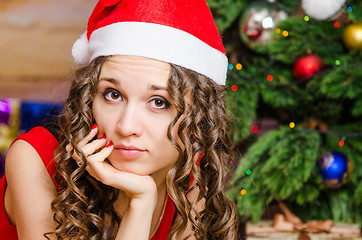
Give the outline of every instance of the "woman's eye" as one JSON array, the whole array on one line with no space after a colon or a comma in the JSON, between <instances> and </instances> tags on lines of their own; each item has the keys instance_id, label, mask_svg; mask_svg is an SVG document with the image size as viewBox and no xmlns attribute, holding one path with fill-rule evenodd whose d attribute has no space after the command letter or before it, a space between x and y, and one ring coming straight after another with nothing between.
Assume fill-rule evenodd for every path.
<instances>
[{"instance_id":1,"label":"woman's eye","mask_svg":"<svg viewBox=\"0 0 362 240\"><path fill-rule=\"evenodd\" d=\"M170 107L170 103L166 100L161 98L154 98L156 99L152 99L150 102L151 107L158 109L165 109Z\"/></svg>"},{"instance_id":2,"label":"woman's eye","mask_svg":"<svg viewBox=\"0 0 362 240\"><path fill-rule=\"evenodd\" d=\"M113 89L106 89L102 94L105 99L109 101L122 101L123 99L122 100L122 95L117 91Z\"/></svg>"}]
</instances>

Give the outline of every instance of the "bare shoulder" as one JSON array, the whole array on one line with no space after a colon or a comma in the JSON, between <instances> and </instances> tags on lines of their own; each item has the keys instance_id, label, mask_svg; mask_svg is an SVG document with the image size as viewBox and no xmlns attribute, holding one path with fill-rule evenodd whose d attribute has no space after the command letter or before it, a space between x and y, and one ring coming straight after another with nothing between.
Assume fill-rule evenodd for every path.
<instances>
[{"instance_id":1,"label":"bare shoulder","mask_svg":"<svg viewBox=\"0 0 362 240\"><path fill-rule=\"evenodd\" d=\"M7 182L9 187L12 187L13 184L16 184L16 188L31 183L34 181L41 182L45 186L49 187L48 190L55 190L55 187L47 170L45 167L43 162L39 155L32 145L27 142L23 140L16 140L10 148L7 154L5 164ZM23 182L17 182L20 180L27 180ZM51 180L49 181L42 182L45 180Z\"/></svg>"},{"instance_id":2,"label":"bare shoulder","mask_svg":"<svg viewBox=\"0 0 362 240\"><path fill-rule=\"evenodd\" d=\"M17 140L10 148L7 154L5 164L5 168L7 183L7 188L5 194L5 207L9 217L13 224L17 225L18 234L20 239L25 236L29 239L40 239L43 233L52 229L53 224L52 219L52 214L50 206L51 202L57 194L53 181L36 150L27 142L23 140Z\"/></svg>"}]
</instances>

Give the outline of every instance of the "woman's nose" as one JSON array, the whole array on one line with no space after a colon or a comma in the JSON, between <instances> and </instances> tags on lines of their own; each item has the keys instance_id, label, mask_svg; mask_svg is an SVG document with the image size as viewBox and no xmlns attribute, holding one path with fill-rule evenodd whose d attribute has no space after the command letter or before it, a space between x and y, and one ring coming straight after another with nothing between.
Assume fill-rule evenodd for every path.
<instances>
[{"instance_id":1,"label":"woman's nose","mask_svg":"<svg viewBox=\"0 0 362 240\"><path fill-rule=\"evenodd\" d=\"M142 133L141 114L140 110L135 106L131 104L127 104L122 110L119 114L116 128L118 133L122 135L123 136L128 136L135 135L139 136Z\"/></svg>"}]
</instances>

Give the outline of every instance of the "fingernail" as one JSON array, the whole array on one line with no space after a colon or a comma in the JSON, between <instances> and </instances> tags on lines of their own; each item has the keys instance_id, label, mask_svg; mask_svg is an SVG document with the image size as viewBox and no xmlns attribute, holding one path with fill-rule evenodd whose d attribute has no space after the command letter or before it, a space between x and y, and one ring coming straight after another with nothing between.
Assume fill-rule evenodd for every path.
<instances>
[{"instance_id":1,"label":"fingernail","mask_svg":"<svg viewBox=\"0 0 362 240\"><path fill-rule=\"evenodd\" d=\"M106 136L104 134L103 136L98 139L101 140L106 139Z\"/></svg>"},{"instance_id":2,"label":"fingernail","mask_svg":"<svg viewBox=\"0 0 362 240\"><path fill-rule=\"evenodd\" d=\"M111 147L113 144L111 141L106 147Z\"/></svg>"},{"instance_id":3,"label":"fingernail","mask_svg":"<svg viewBox=\"0 0 362 240\"><path fill-rule=\"evenodd\" d=\"M92 127L92 130L96 128L97 126L97 124L95 122Z\"/></svg>"}]
</instances>

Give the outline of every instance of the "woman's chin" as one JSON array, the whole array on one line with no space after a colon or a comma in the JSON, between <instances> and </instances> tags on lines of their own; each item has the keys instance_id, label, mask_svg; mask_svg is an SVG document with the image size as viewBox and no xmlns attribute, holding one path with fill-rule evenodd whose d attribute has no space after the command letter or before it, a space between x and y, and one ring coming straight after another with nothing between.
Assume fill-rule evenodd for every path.
<instances>
[{"instance_id":1,"label":"woman's chin","mask_svg":"<svg viewBox=\"0 0 362 240\"><path fill-rule=\"evenodd\" d=\"M150 174L144 171L144 169L139 169L139 167L135 166L131 163L132 164L128 163L127 164L117 162L119 163L112 164L112 162L109 163L113 166L113 167L119 171L124 172L135 174L141 176L145 176Z\"/></svg>"}]
</instances>

